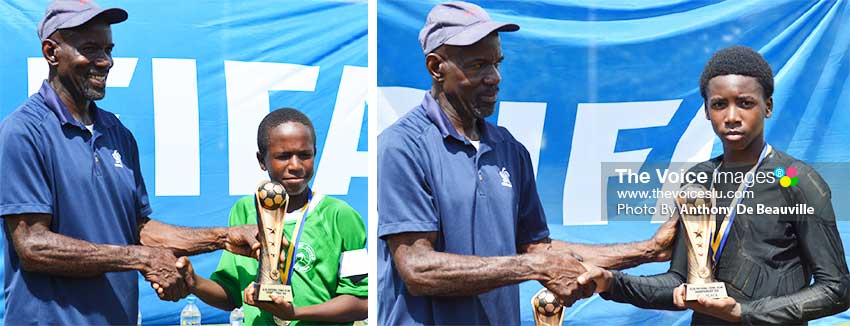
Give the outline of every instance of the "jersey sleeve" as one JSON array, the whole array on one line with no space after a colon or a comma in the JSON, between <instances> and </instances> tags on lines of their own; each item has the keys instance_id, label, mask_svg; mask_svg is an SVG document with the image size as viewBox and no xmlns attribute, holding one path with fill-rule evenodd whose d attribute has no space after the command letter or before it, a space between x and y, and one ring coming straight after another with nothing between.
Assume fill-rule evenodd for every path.
<instances>
[{"instance_id":1,"label":"jersey sleeve","mask_svg":"<svg viewBox=\"0 0 850 326\"><path fill-rule=\"evenodd\" d=\"M242 293L243 287L240 281L240 272L246 272L245 266L238 261L245 258L231 253L227 251L222 251L219 263L215 271L210 275L209 279L217 283L223 287L236 307L242 307ZM247 224L251 224L248 220L254 207L253 196L246 196L237 201L231 209L229 217L229 226L235 226ZM248 278L253 280L253 276Z\"/></svg>"},{"instance_id":2,"label":"jersey sleeve","mask_svg":"<svg viewBox=\"0 0 850 326\"><path fill-rule=\"evenodd\" d=\"M411 136L405 136L390 132L389 134L382 134L379 140L378 161L378 181L377 190L379 219L378 224L378 236L382 238L388 235L409 232L435 232L439 230L439 221L433 198L432 185L428 183L427 172L424 164L423 151Z\"/></svg>"},{"instance_id":3,"label":"jersey sleeve","mask_svg":"<svg viewBox=\"0 0 850 326\"><path fill-rule=\"evenodd\" d=\"M360 215L352 208L345 203L337 212L335 232L341 241L341 253L352 252L359 250L365 250L366 242L366 234L364 224ZM365 274L348 277L339 277L338 284L336 290L336 294L347 294L360 297L368 297L368 278ZM358 264L361 266L369 266L368 256L364 255L362 260L356 261L347 261L348 264Z\"/></svg>"},{"instance_id":4,"label":"jersey sleeve","mask_svg":"<svg viewBox=\"0 0 850 326\"><path fill-rule=\"evenodd\" d=\"M41 137L37 129L33 124L7 118L0 126L0 216L30 213L36 213L53 214L53 201L51 169L40 144Z\"/></svg>"}]
</instances>

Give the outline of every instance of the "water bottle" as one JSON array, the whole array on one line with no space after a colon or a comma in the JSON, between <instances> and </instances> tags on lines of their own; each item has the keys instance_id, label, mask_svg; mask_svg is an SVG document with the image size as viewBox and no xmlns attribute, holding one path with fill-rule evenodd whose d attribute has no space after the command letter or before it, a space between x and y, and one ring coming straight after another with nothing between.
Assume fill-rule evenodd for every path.
<instances>
[{"instance_id":1,"label":"water bottle","mask_svg":"<svg viewBox=\"0 0 850 326\"><path fill-rule=\"evenodd\" d=\"M195 303L196 299L194 296L189 296L187 299L188 303L186 305L183 309L180 315L180 326L197 326L201 325L201 315L199 309Z\"/></svg>"},{"instance_id":2,"label":"water bottle","mask_svg":"<svg viewBox=\"0 0 850 326\"><path fill-rule=\"evenodd\" d=\"M137 326L141 326L142 324L142 318L140 308L138 311L137 322Z\"/></svg>"},{"instance_id":3,"label":"water bottle","mask_svg":"<svg viewBox=\"0 0 850 326\"><path fill-rule=\"evenodd\" d=\"M230 314L230 326L243 326L244 316L242 309L243 308L235 308Z\"/></svg>"}]
</instances>

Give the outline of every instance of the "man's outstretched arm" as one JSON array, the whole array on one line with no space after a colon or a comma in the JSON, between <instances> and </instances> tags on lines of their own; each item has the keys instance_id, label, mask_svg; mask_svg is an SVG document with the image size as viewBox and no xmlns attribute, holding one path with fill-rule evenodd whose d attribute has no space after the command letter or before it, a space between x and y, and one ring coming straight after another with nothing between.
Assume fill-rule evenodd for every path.
<instances>
[{"instance_id":1,"label":"man's outstretched arm","mask_svg":"<svg viewBox=\"0 0 850 326\"><path fill-rule=\"evenodd\" d=\"M556 240L551 241L552 249L569 252L584 262L609 270L621 270L651 262L660 262L670 260L672 251L672 245L675 238L678 215L674 215L661 225L652 238L642 241L620 244L600 244L596 245L573 243ZM537 247L531 246L528 250L533 251Z\"/></svg>"},{"instance_id":2,"label":"man's outstretched arm","mask_svg":"<svg viewBox=\"0 0 850 326\"><path fill-rule=\"evenodd\" d=\"M256 252L261 247L257 239L258 229L255 225L245 225L228 227L195 228L175 226L147 218L139 225L141 245L171 250L175 256L188 256L223 249L227 250L236 254L251 257L256 257Z\"/></svg>"},{"instance_id":3,"label":"man's outstretched arm","mask_svg":"<svg viewBox=\"0 0 850 326\"><path fill-rule=\"evenodd\" d=\"M433 245L437 238L437 232L413 232L389 235L385 237L393 257L393 262L411 294L419 296L464 296L481 294L502 286L530 280L538 280L554 293L565 299L573 301L582 295L589 296L593 291L581 291L574 279L585 270L576 259L569 255L563 255L552 252L539 252L510 256L484 257L460 255L435 251Z\"/></svg>"}]
</instances>

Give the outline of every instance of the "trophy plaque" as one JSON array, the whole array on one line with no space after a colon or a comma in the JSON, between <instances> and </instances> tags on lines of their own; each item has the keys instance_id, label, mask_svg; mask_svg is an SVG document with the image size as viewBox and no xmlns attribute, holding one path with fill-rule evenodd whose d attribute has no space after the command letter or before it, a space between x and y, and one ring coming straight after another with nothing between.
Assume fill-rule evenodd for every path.
<instances>
[{"instance_id":1,"label":"trophy plaque","mask_svg":"<svg viewBox=\"0 0 850 326\"><path fill-rule=\"evenodd\" d=\"M283 230L284 224L284 218L289 199L284 187L280 183L273 181L263 181L258 185L255 196L257 216L257 225L259 229L259 240L261 244L257 277L255 288L254 299L260 301L272 301L271 296L273 294L283 298L287 302L292 302L292 291L291 286L287 285L282 278L280 267L281 244L284 236Z\"/></svg>"},{"instance_id":2,"label":"trophy plaque","mask_svg":"<svg viewBox=\"0 0 850 326\"><path fill-rule=\"evenodd\" d=\"M712 237L715 230L716 220L712 211L715 202L714 197L704 186L696 184L687 184L682 187L676 199L679 213L683 223L686 236L686 241L688 261L688 268L686 288L686 301L692 301L701 296L709 298L727 298L725 283L715 281L713 275L713 260L709 251L711 247Z\"/></svg>"},{"instance_id":3,"label":"trophy plaque","mask_svg":"<svg viewBox=\"0 0 850 326\"><path fill-rule=\"evenodd\" d=\"M531 300L531 304L533 309L533 314L536 326L558 326L563 325L564 311L563 305L558 301L556 296L545 288L543 288L534 295Z\"/></svg>"}]
</instances>

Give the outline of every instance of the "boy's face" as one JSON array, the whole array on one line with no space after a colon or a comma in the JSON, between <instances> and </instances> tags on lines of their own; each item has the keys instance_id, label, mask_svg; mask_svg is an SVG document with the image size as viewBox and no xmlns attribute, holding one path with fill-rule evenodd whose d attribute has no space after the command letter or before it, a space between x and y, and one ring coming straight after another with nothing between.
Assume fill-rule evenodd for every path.
<instances>
[{"instance_id":1,"label":"boy's face","mask_svg":"<svg viewBox=\"0 0 850 326\"><path fill-rule=\"evenodd\" d=\"M314 170L315 142L307 126L298 122L287 122L277 126L269 131L269 144L265 157L260 158L260 165L263 170L268 172L271 179L282 183L289 195L299 195L303 193L313 176Z\"/></svg>"},{"instance_id":2,"label":"boy's face","mask_svg":"<svg viewBox=\"0 0 850 326\"><path fill-rule=\"evenodd\" d=\"M712 78L707 84L706 117L711 121L714 131L721 140L725 149L738 151L747 149L754 140L763 137L764 119L770 117L772 112L772 98L765 99L763 91L756 78L748 76L736 75L723 75Z\"/></svg>"}]
</instances>

